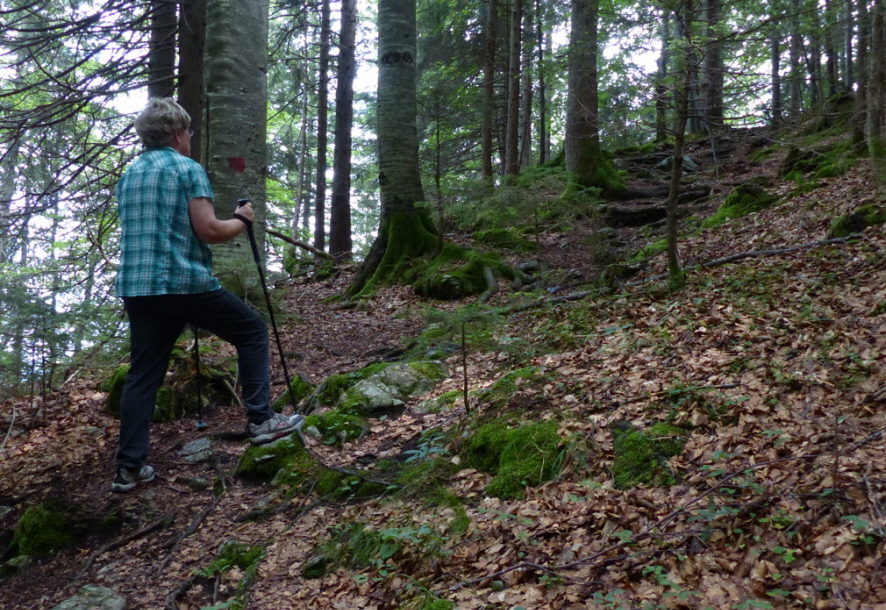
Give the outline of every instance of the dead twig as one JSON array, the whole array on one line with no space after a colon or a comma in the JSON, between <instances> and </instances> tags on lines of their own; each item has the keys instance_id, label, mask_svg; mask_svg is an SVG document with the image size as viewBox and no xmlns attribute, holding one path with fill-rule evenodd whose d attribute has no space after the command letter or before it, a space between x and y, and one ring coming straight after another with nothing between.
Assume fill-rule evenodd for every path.
<instances>
[{"instance_id":1,"label":"dead twig","mask_svg":"<svg viewBox=\"0 0 886 610\"><path fill-rule=\"evenodd\" d=\"M155 571L155 575L159 575L167 567L171 560L176 547L186 538L195 532L210 513L218 504L218 498L215 498L198 516L194 518L188 528L172 542L166 545L169 550L169 554L159 565Z\"/></svg>"},{"instance_id":2,"label":"dead twig","mask_svg":"<svg viewBox=\"0 0 886 610\"><path fill-rule=\"evenodd\" d=\"M75 580L79 580L92 566L98 557L107 552L124 546L137 539L158 529L166 528L174 522L177 511L173 510L165 514L157 520L141 529L119 540L113 541L105 545L93 553L75 577Z\"/></svg>"},{"instance_id":3,"label":"dead twig","mask_svg":"<svg viewBox=\"0 0 886 610\"><path fill-rule=\"evenodd\" d=\"M1 455L10 436L14 426L16 415L16 410L14 404L13 406L12 414L10 422L9 427L5 436L2 444L0 444L0 455Z\"/></svg>"}]
</instances>

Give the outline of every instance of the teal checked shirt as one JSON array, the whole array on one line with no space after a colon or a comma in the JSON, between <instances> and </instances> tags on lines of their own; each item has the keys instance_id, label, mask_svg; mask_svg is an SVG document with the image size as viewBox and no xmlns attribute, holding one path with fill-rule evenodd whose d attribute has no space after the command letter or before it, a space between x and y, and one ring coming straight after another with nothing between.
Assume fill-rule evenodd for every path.
<instances>
[{"instance_id":1,"label":"teal checked shirt","mask_svg":"<svg viewBox=\"0 0 886 610\"><path fill-rule=\"evenodd\" d=\"M189 202L198 196L213 200L214 194L205 171L198 163L169 147L146 148L125 172L118 184L116 190L121 231L120 264L116 280L116 295L126 297L172 294L192 294L212 291L220 287L217 279L211 275L212 255L209 246L199 241L190 224Z\"/></svg>"}]
</instances>

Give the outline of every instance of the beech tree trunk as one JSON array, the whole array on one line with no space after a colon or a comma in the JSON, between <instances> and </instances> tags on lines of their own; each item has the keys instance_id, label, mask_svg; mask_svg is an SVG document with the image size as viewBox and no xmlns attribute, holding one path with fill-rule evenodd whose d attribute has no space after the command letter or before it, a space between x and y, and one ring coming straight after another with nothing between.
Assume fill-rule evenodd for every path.
<instances>
[{"instance_id":1,"label":"beech tree trunk","mask_svg":"<svg viewBox=\"0 0 886 610\"><path fill-rule=\"evenodd\" d=\"M400 262L434 253L438 246L437 232L429 211L415 205L425 199L420 173L416 116L416 31L415 0L378 0L379 57L377 115L378 156L381 208L379 232L361 268L345 295L350 298L366 288L394 277L402 270Z\"/></svg>"},{"instance_id":2,"label":"beech tree trunk","mask_svg":"<svg viewBox=\"0 0 886 610\"><path fill-rule=\"evenodd\" d=\"M317 134L317 164L316 168L314 246L317 250L324 250L326 245L325 226L325 211L328 127L328 73L330 38L330 0L322 0L321 9L321 22L318 95Z\"/></svg>"},{"instance_id":3,"label":"beech tree trunk","mask_svg":"<svg viewBox=\"0 0 886 610\"><path fill-rule=\"evenodd\" d=\"M176 37L177 7L175 3L165 0L152 0L151 5L151 37L149 57L149 70L148 93L150 98L171 96L175 89Z\"/></svg>"},{"instance_id":4,"label":"beech tree trunk","mask_svg":"<svg viewBox=\"0 0 886 610\"><path fill-rule=\"evenodd\" d=\"M341 0L341 26L337 72L336 103L336 118L334 140L333 166L334 170L330 211L330 238L329 253L336 258L350 258L352 247L350 203L353 106L353 83L355 71L356 0Z\"/></svg>"},{"instance_id":5,"label":"beech tree trunk","mask_svg":"<svg viewBox=\"0 0 886 610\"><path fill-rule=\"evenodd\" d=\"M572 22L567 63L568 77L568 92L565 149L566 169L575 174L582 185L591 186L595 183L600 154L598 120L597 59L597 31L599 0L572 0Z\"/></svg>"},{"instance_id":6,"label":"beech tree trunk","mask_svg":"<svg viewBox=\"0 0 886 610\"><path fill-rule=\"evenodd\" d=\"M231 219L238 198L250 198L254 204L256 217L255 234L260 250L264 248L267 162L266 138L267 120L267 75L268 0L207 0L206 68L208 172L214 190L216 215L222 219ZM247 291L260 290L250 248L237 239L213 247L216 273L221 277L235 276Z\"/></svg>"}]
</instances>

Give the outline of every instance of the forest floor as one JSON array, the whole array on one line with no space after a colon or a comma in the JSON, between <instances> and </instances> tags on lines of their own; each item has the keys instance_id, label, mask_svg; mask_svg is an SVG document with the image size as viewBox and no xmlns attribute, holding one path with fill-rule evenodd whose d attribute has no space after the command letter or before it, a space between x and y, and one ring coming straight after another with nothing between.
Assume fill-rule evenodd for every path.
<instances>
[{"instance_id":1,"label":"forest floor","mask_svg":"<svg viewBox=\"0 0 886 610\"><path fill-rule=\"evenodd\" d=\"M62 499L91 515L121 517L116 525L0 579L0 609L52 609L87 583L108 587L127 597L130 608L232 608L238 587L251 581L248 608L449 608L522 608L815 608L886 609L886 228L873 226L849 241L759 254L824 241L832 220L866 202L884 204L861 162L839 177L819 179L815 189L785 197L768 210L681 236L680 257L686 268L747 252L726 265L692 270L679 291L654 278L666 271L662 254L613 293L599 291L513 312L499 333L528 342L521 355L496 350L468 355L471 390L488 386L508 371L534 364L546 371L542 381L520 384L504 404L476 404L469 414L460 401L438 412L419 413L412 402L402 417L373 421L368 435L339 449L308 437L309 445L327 464L355 469L415 447L420 435L432 429L456 430L481 416L557 422L566 452L559 476L508 502L483 493L490 476L472 469L458 470L446 483L470 520L466 528L453 530L457 509L396 492L372 499L336 501L307 491L285 499L271 486L225 476L225 493L193 490L186 481L231 473L246 445L235 437L245 423L236 408L210 409L204 414L209 428L197 429L193 418L152 427L151 459L159 479L128 494L109 493L118 424L104 409L103 371L83 371L47 396L4 402L0 415L11 431L0 455L0 504L14 509L0 518L0 551L11 542L13 526L25 509L49 498ZM354 371L422 332L424 303L405 287L391 287L347 310L324 299L341 292L351 278L348 272L324 283L295 278L279 284L288 318L281 329L289 365L315 384L334 373ZM684 451L669 462L680 479L669 487L642 485L624 491L613 484L613 421L643 426L665 420L691 431ZM500 306L573 295L593 273L591 226L578 225L568 232L545 232L540 255L551 266L548 290L532 293L499 292L491 303ZM734 187L757 175L770 178L770 191L785 196L796 186L777 176L784 148L757 162L747 156L754 134L742 134L716 168L701 147L688 152L702 164L694 179L713 185L712 197L695 212L710 215ZM385 535L389 546L358 567L338 566L318 580L302 577L302 568L332 533L357 522ZM194 572L209 567L224 540L265 548L255 575L235 566L210 578L195 578ZM199 437L214 438L215 465L190 464L178 452ZM635 249L662 236L661 228L619 229L620 237ZM432 394L461 388L460 353L448 359L450 375ZM437 456L458 465L457 446L436 447ZM242 517L261 507L274 509L251 521ZM275 393L282 391L282 373L275 369Z\"/></svg>"}]
</instances>

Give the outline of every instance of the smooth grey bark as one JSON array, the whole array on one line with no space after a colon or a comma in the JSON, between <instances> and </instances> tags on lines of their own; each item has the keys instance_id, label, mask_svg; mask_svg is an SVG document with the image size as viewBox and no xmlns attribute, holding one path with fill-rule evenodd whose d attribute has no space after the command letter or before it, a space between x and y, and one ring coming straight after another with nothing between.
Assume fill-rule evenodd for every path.
<instances>
[{"instance_id":1,"label":"smooth grey bark","mask_svg":"<svg viewBox=\"0 0 886 610\"><path fill-rule=\"evenodd\" d=\"M497 40L498 18L498 0L489 0L485 28L483 75L484 96L483 101L481 135L481 174L484 179L491 182L493 178L492 158L493 154L493 130L495 111L495 60Z\"/></svg>"},{"instance_id":2,"label":"smooth grey bark","mask_svg":"<svg viewBox=\"0 0 886 610\"><path fill-rule=\"evenodd\" d=\"M151 15L150 48L148 61L149 69L148 94L150 98L171 96L175 89L176 45L177 19L177 7L175 3L168 0L152 0L150 8Z\"/></svg>"},{"instance_id":3,"label":"smooth grey bark","mask_svg":"<svg viewBox=\"0 0 886 610\"><path fill-rule=\"evenodd\" d=\"M355 75L356 0L341 0L341 27L337 71L333 165L334 170L330 208L330 230L329 253L335 257L350 258L352 248L350 203L353 105L353 83Z\"/></svg>"},{"instance_id":4,"label":"smooth grey bark","mask_svg":"<svg viewBox=\"0 0 886 610\"><path fill-rule=\"evenodd\" d=\"M179 21L179 54L178 101L191 117L191 126L194 131L191 141L191 158L206 165L205 108L204 67L206 24L206 0L189 0L182 5Z\"/></svg>"},{"instance_id":5,"label":"smooth grey bark","mask_svg":"<svg viewBox=\"0 0 886 610\"><path fill-rule=\"evenodd\" d=\"M506 152L505 175L515 175L519 173L519 125L520 93L522 14L523 0L511 0L509 51L508 88L507 105Z\"/></svg>"},{"instance_id":6,"label":"smooth grey bark","mask_svg":"<svg viewBox=\"0 0 886 610\"><path fill-rule=\"evenodd\" d=\"M206 54L205 69L208 139L208 172L215 194L215 214L222 219L231 219L238 198L249 198L254 203L256 216L255 235L261 252L264 248L267 162L266 130L267 126L267 72L268 0L207 0ZM234 273L245 286L254 288L258 282L250 247L239 238L213 247L216 273L221 276Z\"/></svg>"},{"instance_id":7,"label":"smooth grey bark","mask_svg":"<svg viewBox=\"0 0 886 610\"><path fill-rule=\"evenodd\" d=\"M377 138L381 208L378 234L366 258L346 294L348 298L358 294L378 271L384 273L383 260L386 255L394 258L418 256L426 252L425 247L436 247L437 237L429 231L433 226L429 213L417 207L417 203L425 200L420 171L418 135L416 116L417 105L416 96L416 25L415 0L378 0L379 57L377 105Z\"/></svg>"},{"instance_id":8,"label":"smooth grey bark","mask_svg":"<svg viewBox=\"0 0 886 610\"><path fill-rule=\"evenodd\" d=\"M576 174L580 183L589 186L593 184L600 156L598 118L597 61L597 33L599 0L572 0L572 22L567 63L568 77L568 89L565 146L565 161L567 170Z\"/></svg>"}]
</instances>

